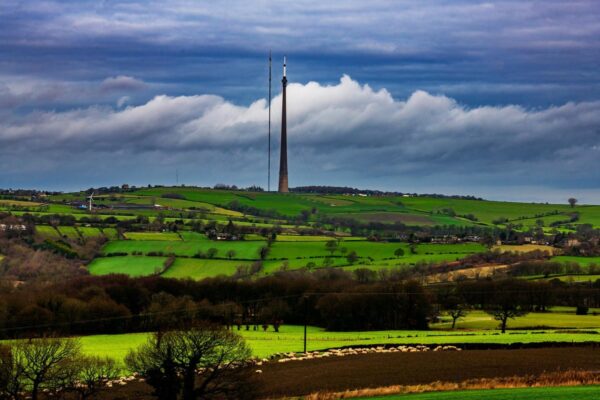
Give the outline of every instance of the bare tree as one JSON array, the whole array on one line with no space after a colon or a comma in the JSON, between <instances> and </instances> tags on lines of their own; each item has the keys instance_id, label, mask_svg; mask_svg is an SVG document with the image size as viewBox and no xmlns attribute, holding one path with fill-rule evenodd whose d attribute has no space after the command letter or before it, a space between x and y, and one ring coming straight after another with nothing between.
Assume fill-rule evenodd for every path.
<instances>
[{"instance_id":1,"label":"bare tree","mask_svg":"<svg viewBox=\"0 0 600 400\"><path fill-rule=\"evenodd\" d=\"M11 348L8 346L4 346L0 345L0 399L14 399L18 398L19 394L24 391L23 384L23 371L19 362L18 364L13 356Z\"/></svg>"},{"instance_id":2,"label":"bare tree","mask_svg":"<svg viewBox=\"0 0 600 400\"><path fill-rule=\"evenodd\" d=\"M576 198L569 198L568 201L569 204L573 209L578 201Z\"/></svg>"},{"instance_id":3,"label":"bare tree","mask_svg":"<svg viewBox=\"0 0 600 400\"><path fill-rule=\"evenodd\" d=\"M464 298L458 294L454 292L446 295L441 301L442 305L446 312L452 319L452 329L454 329L458 320L459 319L465 317L467 314Z\"/></svg>"},{"instance_id":4,"label":"bare tree","mask_svg":"<svg viewBox=\"0 0 600 400\"><path fill-rule=\"evenodd\" d=\"M141 374L155 390L155 395L164 400L173 400L181 396L183 400L204 399L233 399L248 398L252 396L249 370L241 365L250 357L251 353L241 337L216 325L205 324L185 331L171 331L160 335L156 334L137 350L129 353L125 361L130 369Z\"/></svg>"},{"instance_id":5,"label":"bare tree","mask_svg":"<svg viewBox=\"0 0 600 400\"><path fill-rule=\"evenodd\" d=\"M18 386L31 394L31 400L37 400L42 389L46 389L52 392L64 389L65 382L69 381L73 370L68 366L79 354L80 348L79 341L71 339L45 338L26 341L19 341L11 347L12 380L14 389Z\"/></svg>"},{"instance_id":6,"label":"bare tree","mask_svg":"<svg viewBox=\"0 0 600 400\"><path fill-rule=\"evenodd\" d=\"M495 320L499 321L502 333L505 333L507 325L507 320L528 314L530 308L522 291L520 283L515 280L508 280L497 283L491 294L490 302L484 306L484 311L493 316Z\"/></svg>"},{"instance_id":7,"label":"bare tree","mask_svg":"<svg viewBox=\"0 0 600 400\"><path fill-rule=\"evenodd\" d=\"M454 329L457 321L458 319L466 317L467 313L467 312L463 305L461 304L457 304L451 309L447 310L448 315L452 318L452 329Z\"/></svg>"}]
</instances>

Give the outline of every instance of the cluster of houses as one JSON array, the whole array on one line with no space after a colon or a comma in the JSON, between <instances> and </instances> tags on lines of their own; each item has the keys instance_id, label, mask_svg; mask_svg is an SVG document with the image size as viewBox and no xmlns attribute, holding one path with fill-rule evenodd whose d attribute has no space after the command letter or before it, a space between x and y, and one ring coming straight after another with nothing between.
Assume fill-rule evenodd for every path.
<instances>
[{"instance_id":1,"label":"cluster of houses","mask_svg":"<svg viewBox=\"0 0 600 400\"><path fill-rule=\"evenodd\" d=\"M99 203L93 203L93 210L103 210L101 209L110 210L163 210L167 208L159 204L127 204L129 203L112 204L108 205ZM68 203L72 207L83 210L88 210L90 206L88 202L80 201L73 201Z\"/></svg>"},{"instance_id":2,"label":"cluster of houses","mask_svg":"<svg viewBox=\"0 0 600 400\"><path fill-rule=\"evenodd\" d=\"M463 237L459 237L455 235L443 235L441 236L435 236L431 238L431 243L442 244L451 244L469 242L479 242L483 239L477 235L468 235Z\"/></svg>"},{"instance_id":3,"label":"cluster of houses","mask_svg":"<svg viewBox=\"0 0 600 400\"><path fill-rule=\"evenodd\" d=\"M26 231L27 229L26 225L20 224L0 224L0 231Z\"/></svg>"}]
</instances>

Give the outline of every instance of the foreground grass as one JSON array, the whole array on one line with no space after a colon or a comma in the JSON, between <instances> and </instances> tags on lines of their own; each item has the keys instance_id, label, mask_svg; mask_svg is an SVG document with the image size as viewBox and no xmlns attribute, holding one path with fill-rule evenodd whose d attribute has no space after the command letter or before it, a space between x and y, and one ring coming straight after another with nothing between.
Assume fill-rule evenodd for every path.
<instances>
[{"instance_id":1,"label":"foreground grass","mask_svg":"<svg viewBox=\"0 0 600 400\"><path fill-rule=\"evenodd\" d=\"M472 390L449 392L437 392L418 394L397 395L378 397L368 397L372 400L458 400L478 399L501 400L576 400L594 400L600 398L600 386L593 386L581 386L530 388L505 389Z\"/></svg>"}]
</instances>

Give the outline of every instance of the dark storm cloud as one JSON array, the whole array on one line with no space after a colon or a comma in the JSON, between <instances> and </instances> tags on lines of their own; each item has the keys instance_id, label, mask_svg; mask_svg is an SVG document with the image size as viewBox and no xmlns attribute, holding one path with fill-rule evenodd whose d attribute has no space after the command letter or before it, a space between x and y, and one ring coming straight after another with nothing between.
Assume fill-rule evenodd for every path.
<instances>
[{"instance_id":1,"label":"dark storm cloud","mask_svg":"<svg viewBox=\"0 0 600 400\"><path fill-rule=\"evenodd\" d=\"M321 2L314 0L271 2L234 1L222 2L204 2L177 0L157 1L79 1L6 2L0 10L0 49L6 56L0 66L5 71L48 76L58 80L104 80L107 76L128 75L148 82L168 85L170 93L189 94L206 91L245 101L258 97L264 89L264 56L270 47L279 55L286 53L291 56L293 80L333 82L343 73L392 91L394 95L405 96L419 89L440 92L442 87L451 90L456 85L475 85L478 93L447 92L468 104L509 104L544 105L571 100L588 100L597 96L599 83L598 66L599 61L600 7L596 1L498 1L494 2L454 1L368 1ZM538 88L527 92L506 93L506 85L529 85Z\"/></svg>"},{"instance_id":2,"label":"dark storm cloud","mask_svg":"<svg viewBox=\"0 0 600 400\"><path fill-rule=\"evenodd\" d=\"M361 1L327 2L308 0L273 2L251 1L205 2L184 0L144 1L50 0L31 2L3 0L0 11L0 186L74 187L131 180L140 183L168 181L173 169L189 170L190 183L212 184L218 181L245 184L261 183L264 168L266 101L266 74L265 55L271 47L275 55L275 83L280 79L280 55L289 54L289 71L290 85L290 159L292 185L315 183L445 192L525 195L520 185L539 188L536 193L555 193L577 189L598 200L598 142L600 83L600 5L595 0L555 1ZM37 156L24 167L22 160L34 151Z\"/></svg>"}]
</instances>

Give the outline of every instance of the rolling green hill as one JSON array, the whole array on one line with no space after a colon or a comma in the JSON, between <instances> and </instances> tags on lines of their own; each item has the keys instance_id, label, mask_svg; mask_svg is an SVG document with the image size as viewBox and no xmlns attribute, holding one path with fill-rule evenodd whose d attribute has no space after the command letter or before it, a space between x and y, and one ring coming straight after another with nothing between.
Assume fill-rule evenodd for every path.
<instances>
[{"instance_id":1,"label":"rolling green hill","mask_svg":"<svg viewBox=\"0 0 600 400\"><path fill-rule=\"evenodd\" d=\"M140 209L130 207L98 210L98 214L118 216L123 219L139 215L154 217L160 212L168 218L176 218L178 210L201 214L204 220L226 221L230 218L239 223L285 224L285 221L275 221L273 216L278 215L287 218L294 218L303 213L309 216L309 220L315 220L321 215L353 219L361 222L400 223L417 226L453 225L460 226L489 226L510 224L522 226L521 230L536 226L540 220L548 230L550 226L562 229L579 224L589 224L600 228L600 206L590 205L580 205L573 208L566 204L552 204L492 201L445 197L409 196L372 196L301 194L293 193L285 194L211 189L188 187L152 187L121 193L97 195L97 204L110 207L121 204L132 206L139 205ZM87 211L68 206L67 201L85 201L85 192L49 196L50 205L19 200L0 204L0 210L13 208L18 205L17 213L28 211L43 214L61 213L72 214L79 218L86 215ZM164 207L158 210L147 209L155 204ZM578 219L570 223L574 213L578 213ZM179 216L187 219L192 216L188 214ZM265 213L272 213L266 220Z\"/></svg>"}]
</instances>

